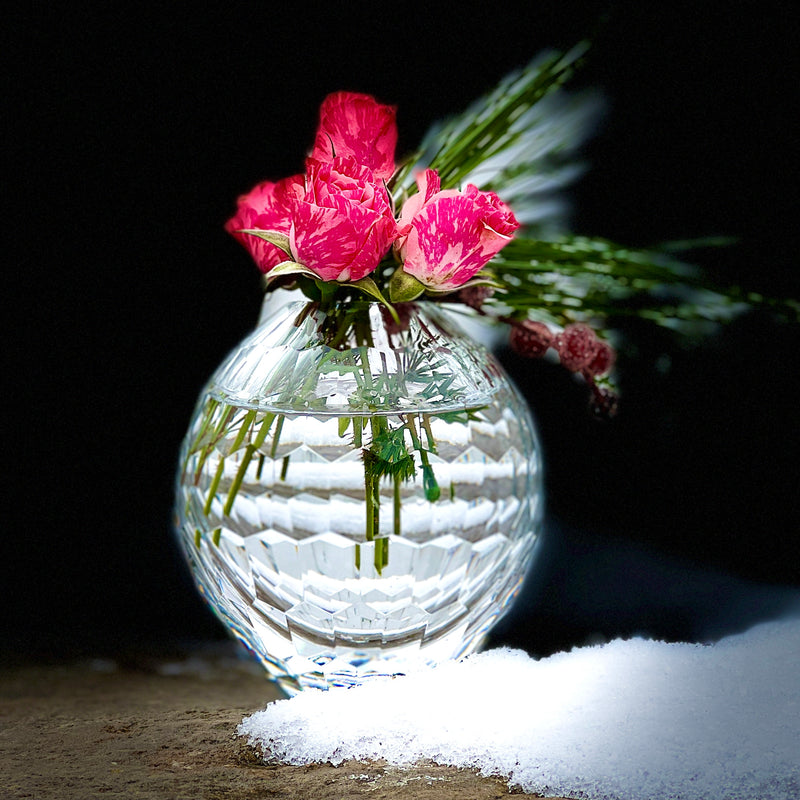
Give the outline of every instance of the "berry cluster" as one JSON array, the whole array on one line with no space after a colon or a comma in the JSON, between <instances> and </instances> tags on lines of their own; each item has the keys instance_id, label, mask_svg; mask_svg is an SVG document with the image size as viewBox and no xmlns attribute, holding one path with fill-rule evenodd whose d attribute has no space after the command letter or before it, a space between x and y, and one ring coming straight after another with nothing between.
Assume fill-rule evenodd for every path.
<instances>
[{"instance_id":1,"label":"berry cluster","mask_svg":"<svg viewBox=\"0 0 800 800\"><path fill-rule=\"evenodd\" d=\"M555 334L543 323L531 320L512 321L509 341L511 348L521 355L528 357L541 357L551 348L555 350L562 365L571 372L581 375L589 386L592 393L591 403L593 411L600 417L612 417L617 411L617 396L612 390L597 384L597 379L608 375L614 363L615 352L608 342L599 338L591 327L582 323L569 324L561 331Z\"/></svg>"}]
</instances>

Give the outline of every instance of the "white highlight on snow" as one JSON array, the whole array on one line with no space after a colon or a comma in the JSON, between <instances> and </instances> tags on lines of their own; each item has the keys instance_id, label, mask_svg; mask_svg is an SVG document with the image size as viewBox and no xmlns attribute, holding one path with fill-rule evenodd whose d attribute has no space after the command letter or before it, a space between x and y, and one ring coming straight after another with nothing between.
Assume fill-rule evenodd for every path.
<instances>
[{"instance_id":1,"label":"white highlight on snow","mask_svg":"<svg viewBox=\"0 0 800 800\"><path fill-rule=\"evenodd\" d=\"M641 639L619 640L534 660L521 651L496 649L413 676L381 680L355 688L304 692L289 700L278 701L243 720L238 732L263 750L266 758L293 764L379 759L398 765L425 759L507 777L510 786L547 796L581 797L590 800L639 800L646 798L753 800L796 800L800 795L800 616L762 624L711 645L665 643Z\"/></svg>"}]
</instances>

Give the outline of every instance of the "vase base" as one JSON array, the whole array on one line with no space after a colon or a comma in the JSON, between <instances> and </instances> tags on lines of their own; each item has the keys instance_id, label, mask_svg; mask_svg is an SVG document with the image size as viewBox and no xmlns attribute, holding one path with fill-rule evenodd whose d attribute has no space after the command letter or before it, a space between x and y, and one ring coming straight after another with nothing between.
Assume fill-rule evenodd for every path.
<instances>
[{"instance_id":1,"label":"vase base","mask_svg":"<svg viewBox=\"0 0 800 800\"><path fill-rule=\"evenodd\" d=\"M292 656L283 661L269 657L258 657L268 676L289 698L307 690L325 691L337 688L350 688L372 682L397 678L419 673L435 667L442 659L419 657L404 658L356 651L333 657L304 658L300 656ZM456 657L462 657L479 648L482 640L472 648ZM450 653L446 660L451 660L455 657Z\"/></svg>"},{"instance_id":2,"label":"vase base","mask_svg":"<svg viewBox=\"0 0 800 800\"><path fill-rule=\"evenodd\" d=\"M375 543L356 544L343 537L327 533L296 542L274 532L242 537L225 527L217 544L203 535L198 546L185 525L182 543L200 592L224 625L254 653L272 679L290 696L306 688L322 689L356 685L371 679L404 675L475 652L516 594L534 551L529 542L538 538L535 528L515 542L498 533L475 543L450 534L420 544L401 538L391 540L391 561L378 576L370 552ZM289 554L280 572L281 582L267 582L283 554ZM365 568L355 573L354 551L360 548ZM344 577L320 574L320 564ZM283 593L270 603L278 588Z\"/></svg>"}]
</instances>

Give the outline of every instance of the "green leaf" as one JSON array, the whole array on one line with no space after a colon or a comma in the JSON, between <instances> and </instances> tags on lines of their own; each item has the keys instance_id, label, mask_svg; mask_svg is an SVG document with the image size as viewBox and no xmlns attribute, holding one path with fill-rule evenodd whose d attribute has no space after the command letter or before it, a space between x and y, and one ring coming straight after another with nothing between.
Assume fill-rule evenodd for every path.
<instances>
[{"instance_id":1,"label":"green leaf","mask_svg":"<svg viewBox=\"0 0 800 800\"><path fill-rule=\"evenodd\" d=\"M455 411L437 413L435 416L445 422L450 423L456 423L465 424L469 421L483 421L479 413L480 411L485 410L488 406L478 406Z\"/></svg>"},{"instance_id":2,"label":"green leaf","mask_svg":"<svg viewBox=\"0 0 800 800\"><path fill-rule=\"evenodd\" d=\"M271 243L278 247L287 255L291 256L289 238L287 234L276 231L257 229L241 229L236 232L249 234L255 236Z\"/></svg>"},{"instance_id":3,"label":"green leaf","mask_svg":"<svg viewBox=\"0 0 800 800\"><path fill-rule=\"evenodd\" d=\"M390 303L383 295L374 280L370 277L365 277L360 280L345 284L354 288L376 299L384 305L389 311L395 322L399 325L400 321L396 311Z\"/></svg>"},{"instance_id":4,"label":"green leaf","mask_svg":"<svg viewBox=\"0 0 800 800\"><path fill-rule=\"evenodd\" d=\"M393 429L386 429L374 436L372 446L363 452L365 464L369 466L372 475L379 478L385 476L406 480L413 478L415 471L415 464L405 442L405 427Z\"/></svg>"}]
</instances>

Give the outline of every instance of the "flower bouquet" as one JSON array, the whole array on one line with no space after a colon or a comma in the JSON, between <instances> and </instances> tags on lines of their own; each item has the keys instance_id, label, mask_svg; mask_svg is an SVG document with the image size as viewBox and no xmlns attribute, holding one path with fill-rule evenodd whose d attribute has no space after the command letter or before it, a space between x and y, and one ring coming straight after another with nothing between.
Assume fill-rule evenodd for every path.
<instances>
[{"instance_id":1,"label":"flower bouquet","mask_svg":"<svg viewBox=\"0 0 800 800\"><path fill-rule=\"evenodd\" d=\"M398 165L395 109L365 95L339 91L324 100L312 149L302 174L260 183L242 198L225 228L244 245L263 274L268 295L260 324L219 368L203 391L181 451L175 525L199 589L230 630L250 647L285 691L358 683L375 675L393 675L472 652L513 598L537 548L543 511L541 452L530 411L489 351L461 330L456 317L489 322L508 330L511 348L529 357L553 357L587 384L592 407L601 415L613 415L617 399L609 379L615 352L594 326L636 294L635 313L668 325L731 312L738 298L705 291L684 267L659 255L632 251L606 241L573 236L543 238L542 190L565 177L561 156L580 125L588 105L573 110L554 100L582 53L548 56L504 80L495 91L461 116L433 129L418 152ZM680 302L659 300L664 286L679 287Z\"/></svg>"}]
</instances>

